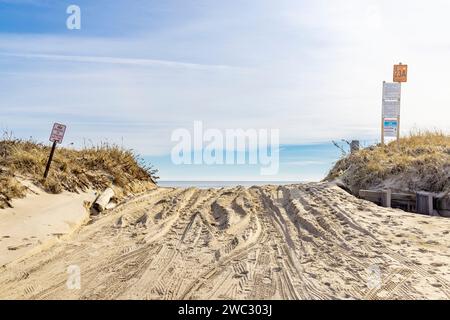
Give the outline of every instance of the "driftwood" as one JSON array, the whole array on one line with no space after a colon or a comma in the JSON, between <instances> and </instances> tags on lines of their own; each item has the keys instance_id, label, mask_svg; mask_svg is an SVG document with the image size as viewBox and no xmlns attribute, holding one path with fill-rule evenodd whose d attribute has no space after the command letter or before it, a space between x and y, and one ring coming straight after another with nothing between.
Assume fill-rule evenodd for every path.
<instances>
[{"instance_id":1,"label":"driftwood","mask_svg":"<svg viewBox=\"0 0 450 320\"><path fill-rule=\"evenodd\" d=\"M101 212L108 208L108 204L109 204L111 199L115 194L113 189L111 188L107 188L95 201L93 205L94 209L100 212Z\"/></svg>"}]
</instances>

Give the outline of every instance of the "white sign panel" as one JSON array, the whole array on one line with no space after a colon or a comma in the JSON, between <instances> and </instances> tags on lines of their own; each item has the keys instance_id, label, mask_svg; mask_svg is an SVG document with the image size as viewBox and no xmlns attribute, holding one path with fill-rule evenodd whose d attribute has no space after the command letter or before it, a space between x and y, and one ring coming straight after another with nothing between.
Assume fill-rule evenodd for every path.
<instances>
[{"instance_id":1,"label":"white sign panel","mask_svg":"<svg viewBox=\"0 0 450 320\"><path fill-rule=\"evenodd\" d=\"M384 118L383 123L384 136L387 137L397 137L398 123L398 118Z\"/></svg>"},{"instance_id":2,"label":"white sign panel","mask_svg":"<svg viewBox=\"0 0 450 320\"><path fill-rule=\"evenodd\" d=\"M383 82L383 100L400 100L401 96L401 84L399 83L389 83L385 82L384 84Z\"/></svg>"},{"instance_id":3,"label":"white sign panel","mask_svg":"<svg viewBox=\"0 0 450 320\"><path fill-rule=\"evenodd\" d=\"M384 82L383 85L382 113L384 118L395 118L399 117L400 113L401 86L401 83L388 83Z\"/></svg>"},{"instance_id":4,"label":"white sign panel","mask_svg":"<svg viewBox=\"0 0 450 320\"><path fill-rule=\"evenodd\" d=\"M383 100L383 117L390 118L397 118L400 114L400 101L398 100Z\"/></svg>"},{"instance_id":5,"label":"white sign panel","mask_svg":"<svg viewBox=\"0 0 450 320\"><path fill-rule=\"evenodd\" d=\"M66 129L66 126L62 124L55 123L52 130L51 135L49 140L52 142L62 143Z\"/></svg>"}]
</instances>

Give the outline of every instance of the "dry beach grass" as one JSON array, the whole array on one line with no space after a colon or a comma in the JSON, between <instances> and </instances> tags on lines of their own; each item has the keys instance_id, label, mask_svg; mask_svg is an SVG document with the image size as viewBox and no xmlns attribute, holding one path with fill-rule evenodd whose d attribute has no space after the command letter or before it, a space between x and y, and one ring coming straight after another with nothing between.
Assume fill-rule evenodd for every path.
<instances>
[{"instance_id":1,"label":"dry beach grass","mask_svg":"<svg viewBox=\"0 0 450 320\"><path fill-rule=\"evenodd\" d=\"M132 150L128 150L115 145L107 144L101 144L97 146L86 147L80 150L58 147L53 160L49 177L44 182L43 175L50 151L50 147L34 141L17 139L5 135L0 142L0 207L10 207L12 199L25 196L27 189L20 181L21 179L28 180L50 193L59 193L65 190L72 192L84 191L89 188L96 189L103 189L112 184L122 188L129 188L136 182L154 182L156 170L142 162L140 158Z\"/></svg>"},{"instance_id":2,"label":"dry beach grass","mask_svg":"<svg viewBox=\"0 0 450 320\"><path fill-rule=\"evenodd\" d=\"M353 194L357 194L360 189L372 189L388 187L392 189L417 191L444 192L450 192L450 135L439 132L413 132L408 136L400 139L399 143L393 142L384 146L379 145L366 148L340 159L332 169L325 179L329 181L339 179Z\"/></svg>"}]
</instances>

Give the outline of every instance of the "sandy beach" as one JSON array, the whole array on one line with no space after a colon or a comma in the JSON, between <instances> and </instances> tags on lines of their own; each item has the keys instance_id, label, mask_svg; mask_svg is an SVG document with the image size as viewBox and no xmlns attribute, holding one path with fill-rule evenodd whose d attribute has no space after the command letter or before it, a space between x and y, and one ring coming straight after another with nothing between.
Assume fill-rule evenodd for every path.
<instances>
[{"instance_id":1,"label":"sandy beach","mask_svg":"<svg viewBox=\"0 0 450 320\"><path fill-rule=\"evenodd\" d=\"M21 259L50 246L64 237L71 234L83 226L90 220L89 212L86 208L85 202L89 202L95 199L95 191L75 193L68 192L66 191L60 194L50 194L35 186L28 182L28 186L31 191L26 198L12 200L13 208L0 209L0 266L7 264L18 259Z\"/></svg>"},{"instance_id":2,"label":"sandy beach","mask_svg":"<svg viewBox=\"0 0 450 320\"><path fill-rule=\"evenodd\" d=\"M247 188L199 189L158 188L136 197L97 217L65 240L20 261L14 261L3 267L0 273L0 298L9 299L450 299L450 220L383 208L352 196L328 182L284 186L267 186ZM79 266L81 285L78 290L67 286L69 266Z\"/></svg>"}]
</instances>

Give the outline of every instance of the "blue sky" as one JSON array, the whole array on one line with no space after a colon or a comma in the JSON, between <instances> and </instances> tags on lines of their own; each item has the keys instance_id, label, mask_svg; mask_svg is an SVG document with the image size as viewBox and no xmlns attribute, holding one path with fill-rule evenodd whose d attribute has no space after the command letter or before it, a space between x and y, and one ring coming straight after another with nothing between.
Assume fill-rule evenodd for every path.
<instances>
[{"instance_id":1,"label":"blue sky","mask_svg":"<svg viewBox=\"0 0 450 320\"><path fill-rule=\"evenodd\" d=\"M319 180L339 154L329 141L344 138L375 142L379 136L382 80L391 80L393 64L401 61L410 65L409 82L403 86L401 131L404 135L413 128L438 129L449 132L449 108L450 40L448 36L450 4L445 0L419 1L352 0L210 1L100 1L0 0L0 128L12 130L16 136L46 141L53 122L58 121L68 125L65 143L77 146L105 141L121 144L134 149L161 168L161 178L179 180L192 179L203 180L232 178L250 180L268 179L258 175L254 167L238 167L172 166L169 155L174 143L170 141L171 132L177 128L191 128L194 121L201 120L208 128L279 129L282 147L280 173L273 180ZM71 3L81 7L81 30L68 30L66 9Z\"/></svg>"},{"instance_id":2,"label":"blue sky","mask_svg":"<svg viewBox=\"0 0 450 320\"><path fill-rule=\"evenodd\" d=\"M182 180L183 181L242 181L316 181L321 179L326 175L329 170L331 165L338 159L341 153L331 142L304 145L284 145L280 147L280 155L279 170L277 175L261 175L260 165L204 165L173 165L170 158L165 155L161 156L145 157L145 159L149 160L159 169L159 173L165 180L176 181ZM343 147L347 149L344 143Z\"/></svg>"}]
</instances>

